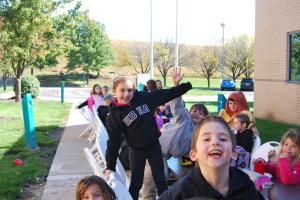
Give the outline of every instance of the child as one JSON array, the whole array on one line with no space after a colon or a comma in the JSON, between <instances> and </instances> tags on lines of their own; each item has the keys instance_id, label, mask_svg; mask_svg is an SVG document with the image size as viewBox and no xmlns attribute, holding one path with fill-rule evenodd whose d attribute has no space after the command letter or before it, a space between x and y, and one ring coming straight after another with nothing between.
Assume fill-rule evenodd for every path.
<instances>
[{"instance_id":1,"label":"child","mask_svg":"<svg viewBox=\"0 0 300 200\"><path fill-rule=\"evenodd\" d=\"M100 200L116 200L117 198L114 192L104 180L98 176L92 175L94 176L89 176L82 179L78 182L76 190L76 200L83 200L87 199Z\"/></svg>"},{"instance_id":2,"label":"child","mask_svg":"<svg viewBox=\"0 0 300 200\"><path fill-rule=\"evenodd\" d=\"M157 90L157 88L155 80L151 79L146 82L146 87L148 92L153 92L151 91Z\"/></svg>"},{"instance_id":3,"label":"child","mask_svg":"<svg viewBox=\"0 0 300 200\"><path fill-rule=\"evenodd\" d=\"M241 113L248 115L250 121L249 129L250 127L254 134L259 135L259 133L255 125L255 122L253 114L249 111L249 109L247 101L243 93L241 92L234 92L229 95L228 100L226 104L225 109L220 110L219 115L220 116L232 127L234 118L239 114L243 114Z\"/></svg>"},{"instance_id":4,"label":"child","mask_svg":"<svg viewBox=\"0 0 300 200\"><path fill-rule=\"evenodd\" d=\"M275 152L274 150L269 152L269 162L265 164L265 171L272 174L274 176L278 179L284 184L300 184L300 134L299 130L291 129L285 133L281 140L281 146L280 153L278 157L276 157Z\"/></svg>"},{"instance_id":5,"label":"child","mask_svg":"<svg viewBox=\"0 0 300 200\"><path fill-rule=\"evenodd\" d=\"M98 114L98 116L102 122L105 127L106 125L106 119L109 112L109 106L111 103L113 99L113 95L109 94L108 94L103 97L104 104L99 106L97 110Z\"/></svg>"},{"instance_id":6,"label":"child","mask_svg":"<svg viewBox=\"0 0 300 200\"><path fill-rule=\"evenodd\" d=\"M182 95L192 88L192 86L189 82L181 84L174 88L158 90L151 92L134 92L133 82L127 78L123 77L115 77L113 84L113 90L116 94L116 98L111 107L109 115L107 119L107 128L109 136L108 145L106 153L107 169L104 174L108 175L111 170L115 171L115 167L121 142L124 134L125 138L130 149L130 165L132 173L129 191L133 199L138 200L139 192L142 186L143 182L145 163L147 159L149 163L159 195L168 188L165 180L161 147L158 139L161 134L157 126L154 114L156 110L157 106L161 105L173 99ZM180 73L180 69L174 68L171 74L174 83L179 83L184 76Z\"/></svg>"},{"instance_id":7,"label":"child","mask_svg":"<svg viewBox=\"0 0 300 200\"><path fill-rule=\"evenodd\" d=\"M161 80L157 79L159 80L154 81L156 82L156 85L157 89L162 89L162 84Z\"/></svg>"},{"instance_id":8,"label":"child","mask_svg":"<svg viewBox=\"0 0 300 200\"><path fill-rule=\"evenodd\" d=\"M200 103L193 104L190 108L188 112L184 105L181 97L171 100L170 105L171 111L174 115L173 119L169 123L165 124L161 130L162 136L158 139L160 140L163 156L167 160L170 156L176 157L180 157L189 154L191 147L191 141L193 132L195 128L204 117L208 115L208 111L205 105ZM156 199L156 195L155 186L153 182L151 171L147 165L145 172L144 184L143 193L143 199ZM168 169L167 162L164 162L165 166L165 174L168 175ZM174 176L169 176L168 180L174 179ZM187 158L185 164L187 164ZM192 164L190 160L188 161Z\"/></svg>"},{"instance_id":9,"label":"child","mask_svg":"<svg viewBox=\"0 0 300 200\"><path fill-rule=\"evenodd\" d=\"M192 140L192 144L190 153L190 157L192 160L197 162L197 167L192 169L189 175L186 176L178 181L161 195L160 199L172 200L190 199L194 198L201 199L233 199L254 200L260 198L260 194L256 189L253 183L247 175L238 169L229 166L230 161L234 154L233 155L235 144L235 137L226 122L222 118L215 116L208 116L203 119L195 130Z\"/></svg>"},{"instance_id":10,"label":"child","mask_svg":"<svg viewBox=\"0 0 300 200\"><path fill-rule=\"evenodd\" d=\"M87 100L80 104L81 105L76 106L77 109L80 109L85 106L88 106L89 109L93 111L93 108L91 107L95 106L96 111L100 105L103 105L103 96L102 91L100 85L96 84L94 84L92 88L92 90L90 94L91 95Z\"/></svg>"},{"instance_id":11,"label":"child","mask_svg":"<svg viewBox=\"0 0 300 200\"><path fill-rule=\"evenodd\" d=\"M105 85L103 86L102 87L102 91L104 97L106 95L109 94L108 91L109 93L109 87Z\"/></svg>"},{"instance_id":12,"label":"child","mask_svg":"<svg viewBox=\"0 0 300 200\"><path fill-rule=\"evenodd\" d=\"M235 117L233 126L235 130L236 132L237 130L236 137L237 145L242 147L248 152L251 154L253 146L253 134L252 130L247 128L249 126L250 122L250 121L249 117L245 114L239 114Z\"/></svg>"}]
</instances>

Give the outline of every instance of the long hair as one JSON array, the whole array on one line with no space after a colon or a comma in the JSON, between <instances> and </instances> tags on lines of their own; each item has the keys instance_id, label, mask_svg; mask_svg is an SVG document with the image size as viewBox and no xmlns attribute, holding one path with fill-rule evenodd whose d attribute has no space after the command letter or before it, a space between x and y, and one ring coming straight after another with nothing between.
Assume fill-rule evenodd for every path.
<instances>
[{"instance_id":1,"label":"long hair","mask_svg":"<svg viewBox=\"0 0 300 200\"><path fill-rule=\"evenodd\" d=\"M99 95L103 96L102 95L102 90L99 84L94 84L90 93L90 95L98 95L98 93L97 94L95 88L98 87L100 88L100 92Z\"/></svg>"},{"instance_id":2,"label":"long hair","mask_svg":"<svg viewBox=\"0 0 300 200\"><path fill-rule=\"evenodd\" d=\"M98 176L92 175L93 176L89 176L82 179L78 182L76 190L76 200L82 200L83 196L86 191L91 185L96 184L99 188L101 191L104 198L104 200L115 200L117 199L116 195L112 189L102 178Z\"/></svg>"},{"instance_id":3,"label":"long hair","mask_svg":"<svg viewBox=\"0 0 300 200\"><path fill-rule=\"evenodd\" d=\"M282 151L283 145L287 138L290 138L295 144L297 148L297 154L296 158L291 162L294 162L300 160L300 132L298 130L294 129L290 129L282 136L281 143L280 141L281 145L280 153L282 153Z\"/></svg>"}]
</instances>

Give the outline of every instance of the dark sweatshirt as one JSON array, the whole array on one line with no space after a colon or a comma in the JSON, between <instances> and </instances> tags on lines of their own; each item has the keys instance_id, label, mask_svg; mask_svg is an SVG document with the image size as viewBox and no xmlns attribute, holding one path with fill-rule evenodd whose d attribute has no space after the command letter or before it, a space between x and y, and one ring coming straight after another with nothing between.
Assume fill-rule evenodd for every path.
<instances>
[{"instance_id":1,"label":"dark sweatshirt","mask_svg":"<svg viewBox=\"0 0 300 200\"><path fill-rule=\"evenodd\" d=\"M252 152L253 145L254 141L253 137L253 133L251 129L245 129L244 131L240 132L239 131L236 135L237 146L238 145L242 147L248 152L251 154Z\"/></svg>"},{"instance_id":2,"label":"dark sweatshirt","mask_svg":"<svg viewBox=\"0 0 300 200\"><path fill-rule=\"evenodd\" d=\"M157 126L154 114L157 107L166 103L173 99L182 95L192 88L190 81L169 89L163 89L154 91L150 93L148 92L135 92L132 100L129 105L121 106L116 106L113 102L111 105L109 114L107 120L107 128L109 136L109 139L107 143L106 159L107 163L107 169L115 171L116 160L117 160L119 149L124 135L128 145L134 149L141 149L146 150L159 143L158 139L161 134Z\"/></svg>"},{"instance_id":3,"label":"dark sweatshirt","mask_svg":"<svg viewBox=\"0 0 300 200\"><path fill-rule=\"evenodd\" d=\"M229 190L225 197L211 186L205 179L202 174L199 168L195 168L186 176L179 180L160 196L159 200L185 200L189 199L217 200L264 200L263 196L257 191L254 184L250 179L248 175L238 169L230 167L229 176Z\"/></svg>"}]
</instances>

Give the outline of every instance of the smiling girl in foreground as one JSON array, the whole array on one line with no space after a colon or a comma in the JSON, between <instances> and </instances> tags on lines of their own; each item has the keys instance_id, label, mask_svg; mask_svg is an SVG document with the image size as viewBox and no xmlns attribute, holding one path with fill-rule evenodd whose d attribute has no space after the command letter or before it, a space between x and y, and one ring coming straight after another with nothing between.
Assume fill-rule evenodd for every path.
<instances>
[{"instance_id":1,"label":"smiling girl in foreground","mask_svg":"<svg viewBox=\"0 0 300 200\"><path fill-rule=\"evenodd\" d=\"M104 174L108 175L111 170L115 172L116 161L118 156L121 143L124 135L128 145L130 148L129 152L131 172L132 170L131 182L129 187L129 191L133 199L137 200L139 196L139 191L142 187L144 174L145 162L148 160L159 195L160 194L167 189L164 173L164 168L161 147L158 139L161 134L157 126L154 114L158 106L162 105L171 100L182 95L192 88L192 85L188 82L169 89L163 89L150 92L134 92L134 86L132 81L125 77L116 77L113 82L113 90L117 98L113 101L107 121L107 128L109 137L106 154L107 168ZM183 77L179 69L175 68L171 74L174 83L179 83Z\"/></svg>"},{"instance_id":2,"label":"smiling girl in foreground","mask_svg":"<svg viewBox=\"0 0 300 200\"><path fill-rule=\"evenodd\" d=\"M218 199L239 199L248 200L264 199L255 188L254 184L247 175L238 169L230 167L230 161L233 156L234 148L236 144L234 135L227 124L222 118L215 116L208 116L201 121L199 125L195 130L192 140L192 144L190 154L190 158L194 161L196 161L198 166L191 171L190 174L176 182L170 189L163 193L160 199L173 200L189 199L193 198Z\"/></svg>"}]
</instances>

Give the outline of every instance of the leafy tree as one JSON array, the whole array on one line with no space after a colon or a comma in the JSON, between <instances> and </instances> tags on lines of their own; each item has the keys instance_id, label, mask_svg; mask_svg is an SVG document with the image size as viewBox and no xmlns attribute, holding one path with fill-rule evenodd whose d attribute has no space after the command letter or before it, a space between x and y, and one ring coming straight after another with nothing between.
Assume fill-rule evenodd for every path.
<instances>
[{"instance_id":1,"label":"leafy tree","mask_svg":"<svg viewBox=\"0 0 300 200\"><path fill-rule=\"evenodd\" d=\"M73 46L68 53L68 57L69 61L67 67L69 71L74 69L81 68L87 75L87 84L88 82L89 73L93 71L98 72L102 68L109 65L113 60L113 55L109 40L107 34L106 34L104 25L93 20L89 18L86 12L82 13L78 12L76 17L72 18L75 19L74 28L71 32L70 38Z\"/></svg>"},{"instance_id":2,"label":"leafy tree","mask_svg":"<svg viewBox=\"0 0 300 200\"><path fill-rule=\"evenodd\" d=\"M129 66L132 65L132 61L133 62L130 54L128 46L120 43L118 44L113 44L113 49L116 57L114 65L118 66L119 67Z\"/></svg>"},{"instance_id":3,"label":"leafy tree","mask_svg":"<svg viewBox=\"0 0 300 200\"><path fill-rule=\"evenodd\" d=\"M3 55L3 52L1 50L1 46L0 48L0 73L2 76L3 90L5 91L7 88L7 81L10 76L11 76L12 72L10 67L8 67L9 65L9 60L6 58L2 56L1 55Z\"/></svg>"},{"instance_id":4,"label":"leafy tree","mask_svg":"<svg viewBox=\"0 0 300 200\"><path fill-rule=\"evenodd\" d=\"M48 56L50 51L48 46L52 44L59 45L63 43L59 32L56 32L53 25L53 18L52 16L55 10L64 4L70 2L66 0L28 0L24 1L14 0L7 0L5 1L1 1L0 8L0 17L3 21L0 34L0 42L3 47L3 56L9 59L11 64L9 66L12 70L13 75L15 79L15 88L16 100L18 103L21 99L21 77L25 69L26 68L32 66L38 59L42 59Z\"/></svg>"},{"instance_id":5,"label":"leafy tree","mask_svg":"<svg viewBox=\"0 0 300 200\"><path fill-rule=\"evenodd\" d=\"M208 86L209 89L210 87L210 81L211 77L215 74L216 71L218 71L218 67L220 64L220 55L219 48L216 46L205 46L200 49L198 49L195 53L194 64L193 68L195 72L199 73L204 76L207 80Z\"/></svg>"},{"instance_id":6,"label":"leafy tree","mask_svg":"<svg viewBox=\"0 0 300 200\"><path fill-rule=\"evenodd\" d=\"M233 37L230 41L225 44L225 68L227 68L227 73L225 70L225 75L226 73L229 77L230 75L234 81L243 74L247 71L247 75L253 73L253 67L252 70L253 64L252 54L251 47L251 43L248 36L246 35L242 35L237 37Z\"/></svg>"}]
</instances>

